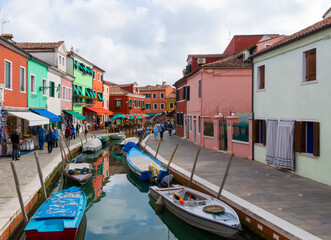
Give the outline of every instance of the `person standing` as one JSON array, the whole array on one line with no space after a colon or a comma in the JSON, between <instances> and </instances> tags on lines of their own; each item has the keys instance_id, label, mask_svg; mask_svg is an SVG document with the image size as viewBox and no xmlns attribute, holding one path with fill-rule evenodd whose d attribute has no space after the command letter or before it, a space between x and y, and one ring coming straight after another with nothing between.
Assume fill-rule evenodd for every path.
<instances>
[{"instance_id":1,"label":"person standing","mask_svg":"<svg viewBox=\"0 0 331 240\"><path fill-rule=\"evenodd\" d=\"M157 139L158 133L158 127L156 124L154 128L154 133L155 139Z\"/></svg>"},{"instance_id":2,"label":"person standing","mask_svg":"<svg viewBox=\"0 0 331 240\"><path fill-rule=\"evenodd\" d=\"M168 132L169 132L169 136L171 136L172 132L173 126L171 122L169 122L167 126Z\"/></svg>"},{"instance_id":3,"label":"person standing","mask_svg":"<svg viewBox=\"0 0 331 240\"><path fill-rule=\"evenodd\" d=\"M160 137L163 141L163 134L165 130L165 128L163 124L164 123L160 123L159 127Z\"/></svg>"},{"instance_id":4,"label":"person standing","mask_svg":"<svg viewBox=\"0 0 331 240\"><path fill-rule=\"evenodd\" d=\"M88 125L86 121L84 126L85 130L85 138L88 132Z\"/></svg>"},{"instance_id":5,"label":"person standing","mask_svg":"<svg viewBox=\"0 0 331 240\"><path fill-rule=\"evenodd\" d=\"M41 150L45 150L43 148L45 142L46 130L42 125L37 131L39 145L39 149Z\"/></svg>"},{"instance_id":6,"label":"person standing","mask_svg":"<svg viewBox=\"0 0 331 240\"><path fill-rule=\"evenodd\" d=\"M71 139L73 139L74 138L75 140L75 134L76 130L74 124L72 124L71 129Z\"/></svg>"},{"instance_id":7,"label":"person standing","mask_svg":"<svg viewBox=\"0 0 331 240\"><path fill-rule=\"evenodd\" d=\"M76 128L76 135L79 136L80 126L80 125L77 121Z\"/></svg>"},{"instance_id":8,"label":"person standing","mask_svg":"<svg viewBox=\"0 0 331 240\"><path fill-rule=\"evenodd\" d=\"M65 130L65 137L68 144L69 146L70 144L71 132L71 128L70 130L69 125L67 125L67 128Z\"/></svg>"},{"instance_id":9,"label":"person standing","mask_svg":"<svg viewBox=\"0 0 331 240\"><path fill-rule=\"evenodd\" d=\"M46 139L45 140L47 141L48 145L48 153L51 153L52 151L55 137L51 127L50 128L46 135Z\"/></svg>"},{"instance_id":10,"label":"person standing","mask_svg":"<svg viewBox=\"0 0 331 240\"><path fill-rule=\"evenodd\" d=\"M11 137L12 146L13 150L12 151L12 158L13 162L15 160L19 160L19 151L20 141L20 137L17 127L11 134L10 139Z\"/></svg>"},{"instance_id":11,"label":"person standing","mask_svg":"<svg viewBox=\"0 0 331 240\"><path fill-rule=\"evenodd\" d=\"M54 143L54 147L58 147L58 141L59 137L57 127L55 127L54 130L54 136L55 138Z\"/></svg>"}]
</instances>

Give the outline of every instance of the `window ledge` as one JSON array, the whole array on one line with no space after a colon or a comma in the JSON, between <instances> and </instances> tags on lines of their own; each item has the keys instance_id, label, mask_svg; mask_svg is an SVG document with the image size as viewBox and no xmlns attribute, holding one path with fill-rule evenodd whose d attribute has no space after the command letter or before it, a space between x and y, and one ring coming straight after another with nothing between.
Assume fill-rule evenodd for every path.
<instances>
[{"instance_id":1,"label":"window ledge","mask_svg":"<svg viewBox=\"0 0 331 240\"><path fill-rule=\"evenodd\" d=\"M214 137L203 135L204 138L213 139L214 139Z\"/></svg>"},{"instance_id":2,"label":"window ledge","mask_svg":"<svg viewBox=\"0 0 331 240\"><path fill-rule=\"evenodd\" d=\"M237 140L232 140L232 142L237 143L249 145L249 142Z\"/></svg>"},{"instance_id":3,"label":"window ledge","mask_svg":"<svg viewBox=\"0 0 331 240\"><path fill-rule=\"evenodd\" d=\"M261 143L253 143L257 146L263 147L267 147Z\"/></svg>"},{"instance_id":4,"label":"window ledge","mask_svg":"<svg viewBox=\"0 0 331 240\"><path fill-rule=\"evenodd\" d=\"M257 89L256 92L265 92L265 88L263 89Z\"/></svg>"},{"instance_id":5,"label":"window ledge","mask_svg":"<svg viewBox=\"0 0 331 240\"><path fill-rule=\"evenodd\" d=\"M319 82L316 80L312 81L307 81L301 82L301 86L315 84L317 84Z\"/></svg>"},{"instance_id":6,"label":"window ledge","mask_svg":"<svg viewBox=\"0 0 331 240\"><path fill-rule=\"evenodd\" d=\"M318 157L313 155L314 154L306 153L299 153L300 156L303 156L315 159L319 158Z\"/></svg>"}]
</instances>

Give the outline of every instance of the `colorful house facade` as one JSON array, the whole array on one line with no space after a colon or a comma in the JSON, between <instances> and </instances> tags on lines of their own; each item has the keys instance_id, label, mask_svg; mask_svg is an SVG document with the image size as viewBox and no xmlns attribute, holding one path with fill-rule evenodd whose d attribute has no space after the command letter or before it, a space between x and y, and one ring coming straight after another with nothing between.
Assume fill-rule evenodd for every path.
<instances>
[{"instance_id":1,"label":"colorful house facade","mask_svg":"<svg viewBox=\"0 0 331 240\"><path fill-rule=\"evenodd\" d=\"M252 56L254 69L253 80L254 141L254 159L260 162L276 166L277 168L291 170L302 176L330 185L331 181L330 175L331 163L329 159L331 152L330 144L331 140L330 115L328 104L331 99L330 91L331 87L330 77L331 73L330 63L331 59L329 52L331 44L330 36L331 32L331 20L330 13L326 13L323 20L285 38L264 49L257 52Z\"/></svg>"},{"instance_id":2,"label":"colorful house facade","mask_svg":"<svg viewBox=\"0 0 331 240\"><path fill-rule=\"evenodd\" d=\"M176 93L174 92L170 93L165 99L165 110L168 112L172 112L176 110Z\"/></svg>"}]
</instances>

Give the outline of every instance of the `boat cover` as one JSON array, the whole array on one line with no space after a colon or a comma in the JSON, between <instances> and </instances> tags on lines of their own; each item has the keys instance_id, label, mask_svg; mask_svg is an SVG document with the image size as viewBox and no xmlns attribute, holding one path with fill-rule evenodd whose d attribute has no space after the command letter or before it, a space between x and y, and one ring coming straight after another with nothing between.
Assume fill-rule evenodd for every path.
<instances>
[{"instance_id":1,"label":"boat cover","mask_svg":"<svg viewBox=\"0 0 331 240\"><path fill-rule=\"evenodd\" d=\"M125 152L128 152L133 148L140 150L141 150L139 146L138 146L133 142L129 142L121 149Z\"/></svg>"},{"instance_id":2,"label":"boat cover","mask_svg":"<svg viewBox=\"0 0 331 240\"><path fill-rule=\"evenodd\" d=\"M95 152L101 149L102 147L102 143L100 139L99 138L96 138L92 139L87 142L83 145L83 149L82 150L83 152L90 151Z\"/></svg>"},{"instance_id":3,"label":"boat cover","mask_svg":"<svg viewBox=\"0 0 331 240\"><path fill-rule=\"evenodd\" d=\"M39 219L62 218L74 218L78 211L81 195L81 191L79 187L72 187L62 191L55 194L46 201L37 211L34 216L35 219Z\"/></svg>"}]
</instances>

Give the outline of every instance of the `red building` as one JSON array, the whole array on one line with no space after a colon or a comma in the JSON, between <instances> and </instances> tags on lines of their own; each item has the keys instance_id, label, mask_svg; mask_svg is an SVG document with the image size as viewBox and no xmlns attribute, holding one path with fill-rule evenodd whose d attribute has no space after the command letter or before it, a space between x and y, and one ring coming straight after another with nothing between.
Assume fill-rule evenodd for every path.
<instances>
[{"instance_id":1,"label":"red building","mask_svg":"<svg viewBox=\"0 0 331 240\"><path fill-rule=\"evenodd\" d=\"M176 88L176 135L181 136L179 137L184 137L185 132L184 127L184 116L186 116L187 112L187 106L186 99L183 98L183 94L185 90L186 92L187 86L187 78L183 77L183 78L177 81L174 85Z\"/></svg>"},{"instance_id":2,"label":"red building","mask_svg":"<svg viewBox=\"0 0 331 240\"><path fill-rule=\"evenodd\" d=\"M145 96L141 95L139 91L139 88L136 82L135 82L131 84L127 84L119 85L114 83L110 83L109 90L109 110L117 114L121 113L122 114L129 114L133 113L142 114L144 113L145 103Z\"/></svg>"}]
</instances>

